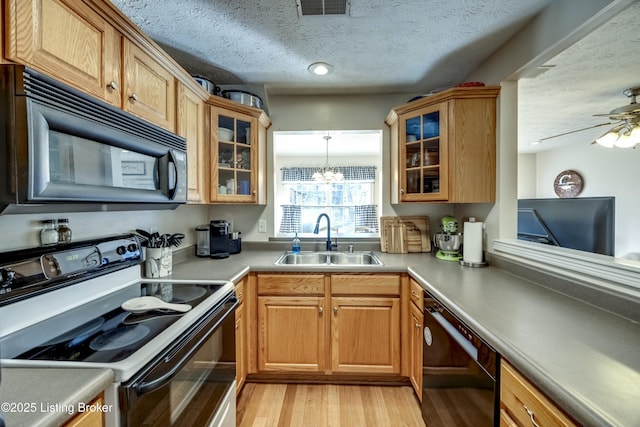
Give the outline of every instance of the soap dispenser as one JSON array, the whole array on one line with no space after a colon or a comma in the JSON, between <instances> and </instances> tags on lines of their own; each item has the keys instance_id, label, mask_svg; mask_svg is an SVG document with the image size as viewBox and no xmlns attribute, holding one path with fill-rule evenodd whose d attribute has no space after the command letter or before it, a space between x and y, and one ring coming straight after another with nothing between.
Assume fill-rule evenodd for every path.
<instances>
[{"instance_id":1,"label":"soap dispenser","mask_svg":"<svg viewBox=\"0 0 640 427\"><path fill-rule=\"evenodd\" d=\"M296 254L300 254L301 251L300 246L300 239L298 238L297 231L296 233L292 243L292 253Z\"/></svg>"}]
</instances>

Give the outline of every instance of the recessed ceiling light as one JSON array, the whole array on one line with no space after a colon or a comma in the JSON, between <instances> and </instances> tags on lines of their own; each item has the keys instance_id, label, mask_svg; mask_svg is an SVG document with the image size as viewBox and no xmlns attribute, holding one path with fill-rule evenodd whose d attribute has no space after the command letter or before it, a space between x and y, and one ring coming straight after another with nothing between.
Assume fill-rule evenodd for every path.
<instances>
[{"instance_id":1,"label":"recessed ceiling light","mask_svg":"<svg viewBox=\"0 0 640 427\"><path fill-rule=\"evenodd\" d=\"M312 64L308 67L308 71L312 74L321 76L329 74L333 69L333 66L327 63L321 62L317 62Z\"/></svg>"}]
</instances>

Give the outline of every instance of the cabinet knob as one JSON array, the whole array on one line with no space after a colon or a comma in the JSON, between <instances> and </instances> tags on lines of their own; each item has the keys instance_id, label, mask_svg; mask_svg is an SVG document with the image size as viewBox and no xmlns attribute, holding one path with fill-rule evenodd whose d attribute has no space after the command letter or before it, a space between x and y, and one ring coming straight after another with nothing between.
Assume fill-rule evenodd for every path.
<instances>
[{"instance_id":1,"label":"cabinet knob","mask_svg":"<svg viewBox=\"0 0 640 427\"><path fill-rule=\"evenodd\" d=\"M336 315L338 312L338 307L336 306L333 307L333 311Z\"/></svg>"},{"instance_id":2,"label":"cabinet knob","mask_svg":"<svg viewBox=\"0 0 640 427\"><path fill-rule=\"evenodd\" d=\"M111 91L117 91L118 89L118 84L114 81L112 81L107 84L107 88Z\"/></svg>"},{"instance_id":3,"label":"cabinet knob","mask_svg":"<svg viewBox=\"0 0 640 427\"><path fill-rule=\"evenodd\" d=\"M404 189L401 188L400 190L400 194L404 194Z\"/></svg>"},{"instance_id":4,"label":"cabinet knob","mask_svg":"<svg viewBox=\"0 0 640 427\"><path fill-rule=\"evenodd\" d=\"M415 326L418 330L419 329L421 328L421 325L418 323L416 323Z\"/></svg>"},{"instance_id":5,"label":"cabinet knob","mask_svg":"<svg viewBox=\"0 0 640 427\"><path fill-rule=\"evenodd\" d=\"M253 190L255 191L252 191L252 193L254 196L257 195L257 191Z\"/></svg>"},{"instance_id":6,"label":"cabinet knob","mask_svg":"<svg viewBox=\"0 0 640 427\"><path fill-rule=\"evenodd\" d=\"M324 313L323 312L323 307L319 307L318 309L320 314Z\"/></svg>"},{"instance_id":7,"label":"cabinet knob","mask_svg":"<svg viewBox=\"0 0 640 427\"><path fill-rule=\"evenodd\" d=\"M136 93L132 93L129 97L129 98L131 102L135 102L139 99L137 94Z\"/></svg>"}]
</instances>

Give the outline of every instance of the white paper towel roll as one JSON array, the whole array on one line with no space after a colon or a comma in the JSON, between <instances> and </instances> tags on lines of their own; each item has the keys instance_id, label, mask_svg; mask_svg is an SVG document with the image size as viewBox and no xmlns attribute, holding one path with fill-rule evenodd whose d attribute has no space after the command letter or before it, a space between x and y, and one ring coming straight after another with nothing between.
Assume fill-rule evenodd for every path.
<instances>
[{"instance_id":1,"label":"white paper towel roll","mask_svg":"<svg viewBox=\"0 0 640 427\"><path fill-rule=\"evenodd\" d=\"M463 234L463 261L471 263L483 263L483 223L471 221L464 223Z\"/></svg>"}]
</instances>

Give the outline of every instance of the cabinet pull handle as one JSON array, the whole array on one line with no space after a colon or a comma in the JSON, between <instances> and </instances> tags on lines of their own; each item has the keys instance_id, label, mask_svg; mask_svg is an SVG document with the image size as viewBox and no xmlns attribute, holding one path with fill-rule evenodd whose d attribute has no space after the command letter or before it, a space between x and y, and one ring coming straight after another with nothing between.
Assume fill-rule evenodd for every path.
<instances>
[{"instance_id":1,"label":"cabinet pull handle","mask_svg":"<svg viewBox=\"0 0 640 427\"><path fill-rule=\"evenodd\" d=\"M333 309L334 313L334 314L338 314L338 307L336 306L335 305Z\"/></svg>"},{"instance_id":2,"label":"cabinet pull handle","mask_svg":"<svg viewBox=\"0 0 640 427\"><path fill-rule=\"evenodd\" d=\"M529 416L532 424L535 427L540 427L534 419L535 415L534 411L530 409L525 405L522 405Z\"/></svg>"},{"instance_id":3,"label":"cabinet pull handle","mask_svg":"<svg viewBox=\"0 0 640 427\"><path fill-rule=\"evenodd\" d=\"M401 188L400 190L400 194L404 194L404 189Z\"/></svg>"},{"instance_id":4,"label":"cabinet pull handle","mask_svg":"<svg viewBox=\"0 0 640 427\"><path fill-rule=\"evenodd\" d=\"M415 325L417 329L420 329L421 327L422 326L418 323L415 324Z\"/></svg>"},{"instance_id":5,"label":"cabinet pull handle","mask_svg":"<svg viewBox=\"0 0 640 427\"><path fill-rule=\"evenodd\" d=\"M139 99L137 94L136 93L132 93L129 98L132 102L135 102L139 100L137 99Z\"/></svg>"},{"instance_id":6,"label":"cabinet pull handle","mask_svg":"<svg viewBox=\"0 0 640 427\"><path fill-rule=\"evenodd\" d=\"M117 91L118 89L118 85L115 81L111 81L107 86L107 88L113 91Z\"/></svg>"},{"instance_id":7,"label":"cabinet pull handle","mask_svg":"<svg viewBox=\"0 0 640 427\"><path fill-rule=\"evenodd\" d=\"M323 312L323 307L319 307L319 314L322 314Z\"/></svg>"}]
</instances>

